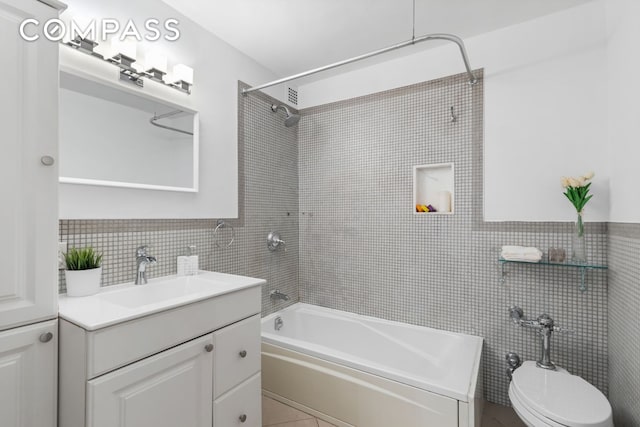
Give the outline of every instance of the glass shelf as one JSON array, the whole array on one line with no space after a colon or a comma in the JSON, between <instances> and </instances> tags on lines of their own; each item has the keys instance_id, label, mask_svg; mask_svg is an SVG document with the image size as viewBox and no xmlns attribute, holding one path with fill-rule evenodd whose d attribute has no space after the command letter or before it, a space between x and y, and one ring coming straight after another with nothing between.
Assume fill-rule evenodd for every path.
<instances>
[{"instance_id":1,"label":"glass shelf","mask_svg":"<svg viewBox=\"0 0 640 427\"><path fill-rule=\"evenodd\" d=\"M570 267L579 269L581 278L579 288L583 292L587 290L585 279L587 269L588 270L605 270L609 268L605 265L601 265L590 263L578 263L570 261L562 262L551 262L543 260L536 262L532 262L511 260L507 260L500 257L498 259L501 266L502 281L504 282L505 272L503 267L507 264L520 264L536 266L542 265L545 266L566 267Z\"/></svg>"}]
</instances>

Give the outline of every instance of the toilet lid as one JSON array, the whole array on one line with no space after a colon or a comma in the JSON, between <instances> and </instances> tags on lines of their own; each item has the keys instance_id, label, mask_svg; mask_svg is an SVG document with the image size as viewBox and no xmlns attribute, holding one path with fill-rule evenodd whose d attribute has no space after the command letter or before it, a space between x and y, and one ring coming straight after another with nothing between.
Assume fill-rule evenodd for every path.
<instances>
[{"instance_id":1,"label":"toilet lid","mask_svg":"<svg viewBox=\"0 0 640 427\"><path fill-rule=\"evenodd\" d=\"M571 427L612 427L611 412L611 407L605 396L593 386L579 376L572 375L563 370L559 371L554 371L538 368L533 361L527 361L513 373L512 385L520 400L531 410L558 423Z\"/></svg>"}]
</instances>

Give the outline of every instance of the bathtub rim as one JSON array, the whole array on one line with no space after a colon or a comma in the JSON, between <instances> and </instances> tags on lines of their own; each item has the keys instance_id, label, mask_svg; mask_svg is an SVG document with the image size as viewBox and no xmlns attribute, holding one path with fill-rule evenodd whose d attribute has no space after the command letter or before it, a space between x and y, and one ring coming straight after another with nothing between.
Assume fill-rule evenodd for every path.
<instances>
[{"instance_id":1,"label":"bathtub rim","mask_svg":"<svg viewBox=\"0 0 640 427\"><path fill-rule=\"evenodd\" d=\"M477 399L482 397L482 390L479 386L481 383L480 374L482 351L484 339L478 336L400 322L309 304L298 302L276 312L269 314L261 319L261 326L272 321L284 312L295 311L301 309L305 309L335 316L367 320L419 330L425 328L437 332L462 337L472 343L474 348L473 364L471 368L471 376L467 384L467 388L463 393L444 386L417 381L411 382L407 377L403 380L400 375L374 367L369 366L369 369L365 369L366 364L358 362L359 358L344 359L314 349L313 343L310 347L296 345L292 342L297 340L261 331L262 342L281 347L335 363L342 364L351 368L375 375L406 385L461 401L473 406ZM327 348L319 345L314 347Z\"/></svg>"}]
</instances>

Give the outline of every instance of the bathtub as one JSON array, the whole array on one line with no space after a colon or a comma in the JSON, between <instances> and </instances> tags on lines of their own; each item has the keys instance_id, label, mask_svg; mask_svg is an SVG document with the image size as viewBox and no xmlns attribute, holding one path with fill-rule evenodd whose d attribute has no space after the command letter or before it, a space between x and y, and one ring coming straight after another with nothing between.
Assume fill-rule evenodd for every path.
<instances>
[{"instance_id":1,"label":"bathtub","mask_svg":"<svg viewBox=\"0 0 640 427\"><path fill-rule=\"evenodd\" d=\"M480 363L483 340L479 337L426 328L299 303L262 319L262 365L263 391L265 395L309 413L340 427L479 427L482 407ZM276 331L275 324L278 317L282 322L281 328Z\"/></svg>"}]
</instances>

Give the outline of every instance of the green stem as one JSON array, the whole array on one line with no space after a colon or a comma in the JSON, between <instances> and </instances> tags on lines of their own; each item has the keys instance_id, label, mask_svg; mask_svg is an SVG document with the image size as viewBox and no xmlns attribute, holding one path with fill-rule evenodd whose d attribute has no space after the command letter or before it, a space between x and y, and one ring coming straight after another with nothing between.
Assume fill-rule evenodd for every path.
<instances>
[{"instance_id":1,"label":"green stem","mask_svg":"<svg viewBox=\"0 0 640 427\"><path fill-rule=\"evenodd\" d=\"M576 225L577 236L582 237L584 234L584 226L581 212L578 212L578 217Z\"/></svg>"}]
</instances>

